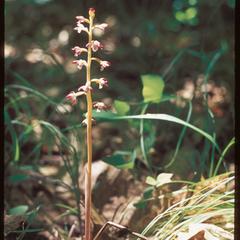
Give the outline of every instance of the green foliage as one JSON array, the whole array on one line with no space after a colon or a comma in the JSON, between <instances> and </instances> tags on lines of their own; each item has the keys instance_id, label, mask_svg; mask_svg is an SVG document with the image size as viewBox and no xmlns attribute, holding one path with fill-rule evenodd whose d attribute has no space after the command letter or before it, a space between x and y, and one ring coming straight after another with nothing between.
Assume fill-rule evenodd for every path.
<instances>
[{"instance_id":1,"label":"green foliage","mask_svg":"<svg viewBox=\"0 0 240 240\"><path fill-rule=\"evenodd\" d=\"M148 102L159 103L161 100L163 92L164 86L164 82L161 76L155 75L142 75L141 78L143 86L142 94L144 99L144 102Z\"/></svg>"},{"instance_id":2,"label":"green foliage","mask_svg":"<svg viewBox=\"0 0 240 240\"><path fill-rule=\"evenodd\" d=\"M29 179L29 176L25 174L18 174L10 176L8 180L12 183L15 184L26 180Z\"/></svg>"},{"instance_id":3,"label":"green foliage","mask_svg":"<svg viewBox=\"0 0 240 240\"><path fill-rule=\"evenodd\" d=\"M136 155L136 151L134 150L133 152L125 151L116 151L112 156L103 158L103 161L117 168L122 169L132 169L134 166Z\"/></svg>"},{"instance_id":4,"label":"green foliage","mask_svg":"<svg viewBox=\"0 0 240 240\"><path fill-rule=\"evenodd\" d=\"M117 112L117 114L122 116L129 112L130 108L129 104L127 102L118 100L115 100L114 102L114 106Z\"/></svg>"},{"instance_id":5,"label":"green foliage","mask_svg":"<svg viewBox=\"0 0 240 240\"><path fill-rule=\"evenodd\" d=\"M26 205L21 205L17 206L13 208L9 209L9 215L15 215L13 216L22 215L26 214L27 210L28 212L29 207Z\"/></svg>"},{"instance_id":6,"label":"green foliage","mask_svg":"<svg viewBox=\"0 0 240 240\"><path fill-rule=\"evenodd\" d=\"M220 151L220 149L218 145L212 136L207 133L199 128L185 121L170 115L166 114L151 114L137 115L117 116L116 114L110 113L111 114L103 113L96 113L95 112L94 117L101 120L105 119L104 120L112 121L117 120L137 119L139 119L137 120L143 119L160 120L177 123L182 125L185 126L186 126L200 134L206 138L212 143L213 143L217 150Z\"/></svg>"},{"instance_id":7,"label":"green foliage","mask_svg":"<svg viewBox=\"0 0 240 240\"><path fill-rule=\"evenodd\" d=\"M173 175L172 173L161 173L155 178L151 176L147 176L146 181L147 184L150 185L149 187L145 188L142 199L133 205L138 208L146 208L147 206L147 202L154 200L155 200L155 197L153 197L153 193L158 189L156 188L161 188L163 185L174 182L171 179Z\"/></svg>"}]
</instances>

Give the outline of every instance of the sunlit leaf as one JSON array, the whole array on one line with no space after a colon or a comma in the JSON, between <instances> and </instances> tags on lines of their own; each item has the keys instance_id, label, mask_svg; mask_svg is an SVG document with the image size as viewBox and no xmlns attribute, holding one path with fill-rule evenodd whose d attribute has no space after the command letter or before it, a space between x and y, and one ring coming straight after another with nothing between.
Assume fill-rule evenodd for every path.
<instances>
[{"instance_id":1,"label":"sunlit leaf","mask_svg":"<svg viewBox=\"0 0 240 240\"><path fill-rule=\"evenodd\" d=\"M156 186L158 187L163 185L164 184L171 182L171 179L173 175L172 173L162 173L158 175L156 181Z\"/></svg>"},{"instance_id":2,"label":"sunlit leaf","mask_svg":"<svg viewBox=\"0 0 240 240\"><path fill-rule=\"evenodd\" d=\"M146 183L150 185L155 186L157 183L156 179L152 178L154 177L148 176L146 179Z\"/></svg>"},{"instance_id":3,"label":"sunlit leaf","mask_svg":"<svg viewBox=\"0 0 240 240\"><path fill-rule=\"evenodd\" d=\"M164 87L164 82L161 76L157 75L142 75L141 78L143 86L142 94L144 99L144 102L150 102L159 103L161 100Z\"/></svg>"}]
</instances>

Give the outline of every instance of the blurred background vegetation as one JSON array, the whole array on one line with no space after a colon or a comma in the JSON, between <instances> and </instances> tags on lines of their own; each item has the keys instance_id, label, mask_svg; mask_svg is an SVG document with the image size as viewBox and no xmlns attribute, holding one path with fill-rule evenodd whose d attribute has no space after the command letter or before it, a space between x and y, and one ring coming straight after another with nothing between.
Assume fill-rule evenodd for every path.
<instances>
[{"instance_id":1,"label":"blurred background vegetation","mask_svg":"<svg viewBox=\"0 0 240 240\"><path fill-rule=\"evenodd\" d=\"M80 108L70 106L64 99L69 92L76 89L85 82L85 71L80 71L71 63L74 59L71 49L74 45L84 46L87 40L86 35L74 32L75 16L80 15L86 16L89 7L95 7L97 15L96 23L106 22L109 26L104 35L96 30L95 35L104 45L104 49L100 54L101 58L111 62L111 67L100 73L109 80L109 88L94 92L94 100L101 100L113 106L116 99L130 104L129 114L141 114L142 86L141 75L148 74L161 75L165 83L164 97L177 96L178 98L149 106L147 113L164 113L185 119L189 112L188 101L192 103L191 123L214 136L222 151L234 136L234 14L235 0L174 0L170 1L140 0L107 0L103 1L69 0L5 0L5 122L5 172L7 192L5 202L6 209L22 203L18 196L11 195L15 190L14 186L26 180L29 176L18 172L18 170L31 170L45 174L44 168L55 156L57 166L62 166L52 173L45 173L60 179L67 170L70 175L76 201L80 201L78 181L79 176L80 160L85 158L84 132L80 126L86 107L84 102L79 103ZM163 121L144 121L145 146L147 155L153 166L150 171L144 163L140 149L139 131L140 123L130 120L107 123L103 122L97 123L94 132L94 161L101 159L117 150L126 151L137 151L133 175L139 177L142 168L146 170L145 176L159 174L172 159L182 130L182 126ZM191 130L187 130L180 144L175 161L167 170L182 178L197 181L201 176L208 177L211 158L215 162L221 156L214 151L210 142ZM221 165L221 173L232 168L234 151L230 150L225 158L225 168ZM99 76L99 68L94 66L92 76ZM65 163L59 163L58 155Z\"/></svg>"}]
</instances>

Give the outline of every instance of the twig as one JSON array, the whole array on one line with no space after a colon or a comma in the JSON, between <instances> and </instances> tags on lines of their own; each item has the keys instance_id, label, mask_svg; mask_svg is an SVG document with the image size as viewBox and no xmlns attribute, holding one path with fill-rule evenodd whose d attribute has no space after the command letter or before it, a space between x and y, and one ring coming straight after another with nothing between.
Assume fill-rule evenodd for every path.
<instances>
[{"instance_id":1,"label":"twig","mask_svg":"<svg viewBox=\"0 0 240 240\"><path fill-rule=\"evenodd\" d=\"M108 223L107 221L99 231L95 237L94 240L98 240L99 238L105 230L109 225L117 228L121 230L125 230L123 231L127 234L130 234L144 240L149 240L146 237L138 233L132 231L126 227L115 223L110 221L108 221Z\"/></svg>"}]
</instances>

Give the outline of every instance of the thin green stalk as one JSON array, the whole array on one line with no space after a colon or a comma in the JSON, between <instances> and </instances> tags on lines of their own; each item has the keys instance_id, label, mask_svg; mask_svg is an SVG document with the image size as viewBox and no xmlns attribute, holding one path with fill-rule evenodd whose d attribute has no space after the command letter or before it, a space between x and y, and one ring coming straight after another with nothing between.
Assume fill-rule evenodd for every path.
<instances>
[{"instance_id":1,"label":"thin green stalk","mask_svg":"<svg viewBox=\"0 0 240 240\"><path fill-rule=\"evenodd\" d=\"M235 144L235 138L232 138L228 145L226 147L223 151L219 159L216 167L213 173L213 176L216 176L218 172L220 166L226 154L232 145Z\"/></svg>"},{"instance_id":2,"label":"thin green stalk","mask_svg":"<svg viewBox=\"0 0 240 240\"><path fill-rule=\"evenodd\" d=\"M147 157L146 150L145 152L144 136L144 119L141 119L140 122L140 143L141 149L143 156L143 158L144 160L147 165L147 166L152 173L152 169L151 164ZM145 113L149 105L148 103L144 105L141 112L141 115Z\"/></svg>"},{"instance_id":3,"label":"thin green stalk","mask_svg":"<svg viewBox=\"0 0 240 240\"><path fill-rule=\"evenodd\" d=\"M165 168L168 168L175 162L176 158L177 155L180 147L182 143L183 139L184 136L187 128L187 126L184 126L179 137L175 151L173 156L170 162L166 165L165 164ZM189 123L191 117L192 111L192 104L190 100L189 103L189 109L187 117L186 122Z\"/></svg>"}]
</instances>

